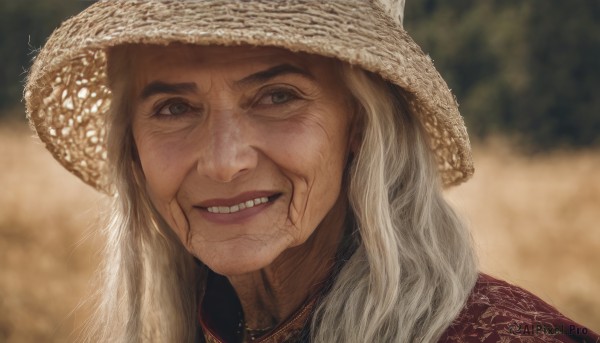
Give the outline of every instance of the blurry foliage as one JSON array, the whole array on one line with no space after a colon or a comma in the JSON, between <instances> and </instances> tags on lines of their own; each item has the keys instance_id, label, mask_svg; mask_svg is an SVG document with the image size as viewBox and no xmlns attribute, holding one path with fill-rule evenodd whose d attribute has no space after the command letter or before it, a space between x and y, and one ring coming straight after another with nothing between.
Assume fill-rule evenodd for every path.
<instances>
[{"instance_id":1,"label":"blurry foliage","mask_svg":"<svg viewBox=\"0 0 600 343\"><path fill-rule=\"evenodd\" d=\"M22 95L26 73L30 66L34 55L34 51L40 48L55 28L65 19L79 12L90 4L90 1L74 0L1 0L0 5L0 54L3 66L0 70L0 116L12 113L22 115L22 110L16 112L15 108L24 108L20 102Z\"/></svg>"},{"instance_id":2,"label":"blurry foliage","mask_svg":"<svg viewBox=\"0 0 600 343\"><path fill-rule=\"evenodd\" d=\"M471 135L483 137L491 133L501 133L516 137L538 150L562 146L581 146L600 145L600 97L594 95L600 92L600 1L592 0L549 1L545 0L491 0L487 1L465 0L407 0L405 27L422 48L434 58L437 67L457 96ZM0 51L4 64L0 71L0 113L17 113L22 116L22 106L20 102L25 74L34 55L33 51L41 47L51 32L63 20L89 5L92 1L72 0L0 0Z\"/></svg>"},{"instance_id":3,"label":"blurry foliage","mask_svg":"<svg viewBox=\"0 0 600 343\"><path fill-rule=\"evenodd\" d=\"M408 32L435 61L436 66L457 96L471 135L483 137L492 133L503 133L517 138L534 150L543 150L558 147L600 146L600 97L593 95L600 92L600 2L589 0L554 1L540 0L501 0L487 1L465 0L408 0L407 4L405 26Z\"/></svg>"}]
</instances>

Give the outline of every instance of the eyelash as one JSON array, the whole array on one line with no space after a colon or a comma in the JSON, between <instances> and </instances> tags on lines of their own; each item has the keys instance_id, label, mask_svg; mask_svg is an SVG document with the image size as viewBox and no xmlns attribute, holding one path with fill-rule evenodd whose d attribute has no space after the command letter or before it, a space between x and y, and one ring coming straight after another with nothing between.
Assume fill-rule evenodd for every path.
<instances>
[{"instance_id":1,"label":"eyelash","mask_svg":"<svg viewBox=\"0 0 600 343\"><path fill-rule=\"evenodd\" d=\"M254 102L252 106L278 106L285 105L295 100L301 99L299 92L289 87L274 87L260 93L260 94ZM284 94L290 97L287 100L281 103L272 103L267 105L263 104L260 104L261 100L265 99L265 97L271 97L276 94Z\"/></svg>"},{"instance_id":2,"label":"eyelash","mask_svg":"<svg viewBox=\"0 0 600 343\"><path fill-rule=\"evenodd\" d=\"M191 112L200 113L202 112L202 108L192 106L189 102L184 99L180 98L171 98L157 104L153 112L152 116L161 119L173 119L187 114ZM185 113L177 114L166 114L160 113L169 106L173 105L177 105L179 104L184 105L188 108Z\"/></svg>"}]
</instances>

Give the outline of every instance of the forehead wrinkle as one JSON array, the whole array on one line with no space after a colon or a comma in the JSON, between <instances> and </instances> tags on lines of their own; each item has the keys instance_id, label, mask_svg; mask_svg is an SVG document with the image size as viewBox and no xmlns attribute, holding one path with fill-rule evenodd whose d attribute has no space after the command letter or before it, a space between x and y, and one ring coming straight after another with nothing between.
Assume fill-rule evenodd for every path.
<instances>
[{"instance_id":1,"label":"forehead wrinkle","mask_svg":"<svg viewBox=\"0 0 600 343\"><path fill-rule=\"evenodd\" d=\"M281 76L292 75L296 75L304 77L314 81L315 77L309 71L289 63L281 63L274 66L253 73L241 79L234 82L234 85L236 88L246 86L246 85L257 84L263 83Z\"/></svg>"},{"instance_id":2,"label":"forehead wrinkle","mask_svg":"<svg viewBox=\"0 0 600 343\"><path fill-rule=\"evenodd\" d=\"M198 89L196 83L192 82L176 83L170 83L159 81L158 80L149 83L144 87L140 93L140 97L143 99L146 99L154 95L159 94L185 94L196 93Z\"/></svg>"},{"instance_id":3,"label":"forehead wrinkle","mask_svg":"<svg viewBox=\"0 0 600 343\"><path fill-rule=\"evenodd\" d=\"M283 49L227 47L180 45L171 45L167 46L141 46L133 51L134 60L141 60L140 63L133 63L135 79L133 94L138 94L141 88L153 77L152 82L156 79L168 82L195 82L200 94L216 91L215 87L223 81L222 85L233 91L238 91L239 87L235 84L252 75L278 67L285 66L282 75L295 74L298 70L306 72L304 76L310 75L314 77L305 77L310 81L320 81L322 77L319 72L325 65L315 69L315 56L301 53L294 53ZM186 67L192 70L202 71L200 78L178 79L169 78L169 73L179 69L176 74L187 76L194 73L185 72ZM265 74L255 80L265 82L268 77L274 78L278 76ZM215 75L222 75L222 80L214 79ZM224 87L218 91L225 91ZM316 56L320 59L324 58Z\"/></svg>"},{"instance_id":4,"label":"forehead wrinkle","mask_svg":"<svg viewBox=\"0 0 600 343\"><path fill-rule=\"evenodd\" d=\"M187 64L196 56L191 49L183 49L179 46L154 46L140 45L135 47L131 50L132 72L136 81L136 93L146 84L150 82L159 81L167 83L180 83L179 81L175 82L164 77L164 75L157 74L156 71L171 70L173 65L177 67Z\"/></svg>"}]
</instances>

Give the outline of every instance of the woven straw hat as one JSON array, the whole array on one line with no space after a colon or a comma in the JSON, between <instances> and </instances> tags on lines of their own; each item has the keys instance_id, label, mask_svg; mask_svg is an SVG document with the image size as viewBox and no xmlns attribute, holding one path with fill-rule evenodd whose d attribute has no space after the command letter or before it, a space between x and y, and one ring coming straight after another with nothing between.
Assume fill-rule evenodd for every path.
<instances>
[{"instance_id":1,"label":"woven straw hat","mask_svg":"<svg viewBox=\"0 0 600 343\"><path fill-rule=\"evenodd\" d=\"M105 52L109 47L129 43L166 45L173 42L206 45L240 45L271 46L336 58L380 75L406 91L410 108L420 119L429 136L430 144L436 155L443 184L449 186L463 182L473 174L473 168L469 140L454 97L428 57L402 28L404 0L212 0L208 1L100 1L90 6L80 14L66 21L53 33L39 53L30 71L25 90L25 96L28 118L47 148L64 167L88 184L105 192L110 192L106 159L106 115L110 105L111 93L107 85Z\"/></svg>"}]
</instances>

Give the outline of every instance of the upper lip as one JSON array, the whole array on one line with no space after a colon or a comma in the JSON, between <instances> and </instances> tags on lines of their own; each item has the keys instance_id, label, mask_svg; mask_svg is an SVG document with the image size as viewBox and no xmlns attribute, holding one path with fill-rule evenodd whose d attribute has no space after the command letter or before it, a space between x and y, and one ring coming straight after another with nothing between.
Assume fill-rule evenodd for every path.
<instances>
[{"instance_id":1,"label":"upper lip","mask_svg":"<svg viewBox=\"0 0 600 343\"><path fill-rule=\"evenodd\" d=\"M266 197L271 197L280 193L273 191L250 191L242 193L230 198L218 198L208 199L196 204L195 207L199 207L206 208L216 206L232 206L249 200L253 200L257 198Z\"/></svg>"}]
</instances>

